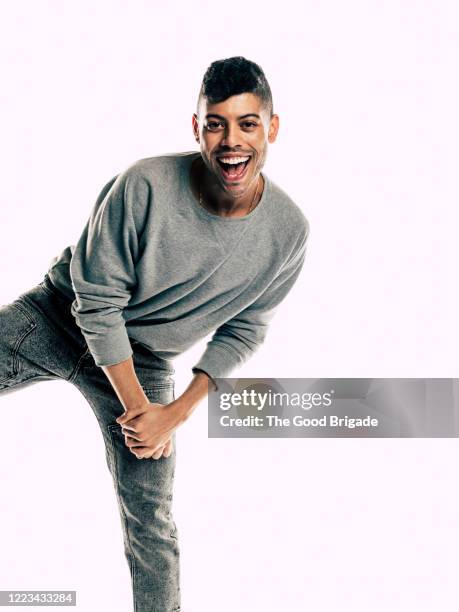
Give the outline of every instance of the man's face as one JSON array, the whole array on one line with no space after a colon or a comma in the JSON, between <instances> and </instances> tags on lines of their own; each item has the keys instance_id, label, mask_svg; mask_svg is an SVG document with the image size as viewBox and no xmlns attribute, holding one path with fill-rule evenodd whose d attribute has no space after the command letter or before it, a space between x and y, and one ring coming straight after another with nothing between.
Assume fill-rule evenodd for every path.
<instances>
[{"instance_id":1,"label":"man's face","mask_svg":"<svg viewBox=\"0 0 459 612\"><path fill-rule=\"evenodd\" d=\"M274 142L277 136L279 120L277 115L270 116L262 101L256 94L244 93L229 98L216 104L211 104L205 99L201 97L198 114L193 116L193 128L196 140L200 143L201 155L207 167L217 180L223 190L233 198L239 198L245 195L258 178L267 156L268 143Z\"/></svg>"}]
</instances>

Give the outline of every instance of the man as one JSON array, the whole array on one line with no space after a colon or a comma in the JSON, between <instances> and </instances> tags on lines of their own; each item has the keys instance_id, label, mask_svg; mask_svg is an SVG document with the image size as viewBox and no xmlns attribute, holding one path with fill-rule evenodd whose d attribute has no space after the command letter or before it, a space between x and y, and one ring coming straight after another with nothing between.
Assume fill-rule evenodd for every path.
<instances>
[{"instance_id":1,"label":"man","mask_svg":"<svg viewBox=\"0 0 459 612\"><path fill-rule=\"evenodd\" d=\"M171 514L172 487L175 464L175 433L219 377L226 377L263 343L273 313L297 280L304 261L308 229L307 219L289 197L262 172L269 144L276 140L280 119L274 114L270 87L260 66L239 56L211 63L203 78L192 126L200 151L165 155L139 160L109 182L101 192L79 241L53 260L43 282L0 310L2 337L0 368L0 389L14 389L29 382L59 378L71 382L83 393L97 417L105 441L107 462L115 483L123 529L125 551L130 567L136 612L180 611L179 556L176 527ZM213 331L213 335L193 372L193 378L181 397L175 398L171 360Z\"/></svg>"}]
</instances>

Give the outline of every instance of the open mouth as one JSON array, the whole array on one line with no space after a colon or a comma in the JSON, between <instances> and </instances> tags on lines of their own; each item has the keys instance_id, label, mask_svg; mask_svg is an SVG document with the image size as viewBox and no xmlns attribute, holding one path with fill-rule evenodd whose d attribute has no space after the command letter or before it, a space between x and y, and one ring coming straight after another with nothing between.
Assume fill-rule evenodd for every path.
<instances>
[{"instance_id":1,"label":"open mouth","mask_svg":"<svg viewBox=\"0 0 459 612\"><path fill-rule=\"evenodd\" d=\"M231 157L219 156L217 160L222 172L223 177L228 181L240 180L244 177L249 163L251 158L248 156Z\"/></svg>"}]
</instances>

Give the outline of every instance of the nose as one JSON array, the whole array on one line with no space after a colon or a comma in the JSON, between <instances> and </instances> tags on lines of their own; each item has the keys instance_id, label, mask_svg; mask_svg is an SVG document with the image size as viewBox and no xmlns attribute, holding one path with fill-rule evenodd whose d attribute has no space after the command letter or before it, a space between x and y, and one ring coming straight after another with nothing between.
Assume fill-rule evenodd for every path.
<instances>
[{"instance_id":1,"label":"nose","mask_svg":"<svg viewBox=\"0 0 459 612\"><path fill-rule=\"evenodd\" d=\"M223 134L223 139L221 143L223 145L225 145L230 148L234 147L239 144L238 139L238 132L237 125L233 125L229 123L227 123L226 127Z\"/></svg>"}]
</instances>

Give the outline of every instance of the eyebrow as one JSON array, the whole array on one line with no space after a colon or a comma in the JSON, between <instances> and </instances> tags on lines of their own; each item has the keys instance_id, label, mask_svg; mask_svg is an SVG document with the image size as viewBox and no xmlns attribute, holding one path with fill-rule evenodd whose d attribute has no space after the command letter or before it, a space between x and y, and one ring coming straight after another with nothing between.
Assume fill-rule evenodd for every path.
<instances>
[{"instance_id":1,"label":"eyebrow","mask_svg":"<svg viewBox=\"0 0 459 612\"><path fill-rule=\"evenodd\" d=\"M259 119L261 118L259 114L253 113L248 113L246 114L238 117L239 120L242 119L250 117L255 117ZM208 114L204 117L207 119L212 117L224 120L226 120L226 118L222 116L217 114L211 113L212 114Z\"/></svg>"}]
</instances>

